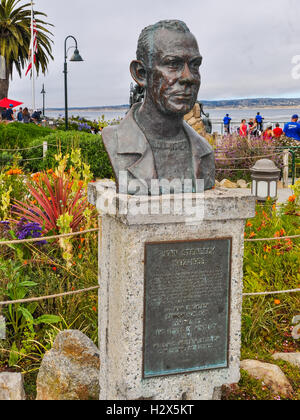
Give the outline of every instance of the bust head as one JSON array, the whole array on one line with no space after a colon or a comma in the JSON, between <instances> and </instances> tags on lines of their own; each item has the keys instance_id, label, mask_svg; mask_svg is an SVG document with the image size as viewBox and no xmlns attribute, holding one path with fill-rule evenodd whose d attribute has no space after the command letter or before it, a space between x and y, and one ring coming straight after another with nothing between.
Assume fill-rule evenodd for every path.
<instances>
[{"instance_id":1,"label":"bust head","mask_svg":"<svg viewBox=\"0 0 300 420\"><path fill-rule=\"evenodd\" d=\"M137 59L132 62L130 67L132 76L139 86L144 87L146 94L145 100L151 101L158 111L164 114L174 114L182 117L192 109L196 102L201 81L199 70L202 60L196 39L191 33L185 23L177 20L159 22L144 29L139 38L137 52Z\"/></svg>"}]
</instances>

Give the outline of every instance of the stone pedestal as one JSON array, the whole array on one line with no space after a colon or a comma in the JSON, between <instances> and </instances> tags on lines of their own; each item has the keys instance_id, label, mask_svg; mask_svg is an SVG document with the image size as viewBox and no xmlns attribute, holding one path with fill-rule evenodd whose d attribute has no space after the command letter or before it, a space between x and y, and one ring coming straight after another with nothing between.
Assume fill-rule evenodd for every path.
<instances>
[{"instance_id":1,"label":"stone pedestal","mask_svg":"<svg viewBox=\"0 0 300 420\"><path fill-rule=\"evenodd\" d=\"M98 182L89 185L89 201L97 206L100 213L99 254L99 322L101 371L100 376L100 400L127 400L148 399L159 400L205 400L213 398L214 390L224 384L238 383L240 376L240 351L244 232L245 220L255 216L255 199L248 190L233 190L217 189L206 192L202 195L190 194L191 202L203 208L198 214L198 220L193 220L184 208L179 215L178 206L174 210L174 197L169 196L171 204L169 213L162 205L166 197L137 197L116 195L113 183ZM195 265L193 275L203 280L206 258L211 264L213 252L215 245L209 248L210 240L218 240L230 245L227 296L224 290L224 306L219 299L212 317L218 319L217 311L222 312L227 304L227 319L220 318L228 330L225 340L215 331L218 327L216 322L201 326L197 311L203 310L206 321L205 308L211 307L215 296L214 278L210 276L210 285L213 295L197 305L184 305L184 294L178 293L178 307L174 306L174 311L181 315L181 322L170 320L174 314L163 312L163 308L157 306L162 313L162 329L155 327L155 331L149 335L152 325L157 324L160 314L156 313L155 323L148 309L152 298L155 305L159 305L159 296L154 296L155 288L146 289L152 281L152 273L146 244L169 244L163 255L172 256L171 243L180 244L183 259L171 259L174 274L168 277L168 282L176 277L178 292L178 276L174 269L174 263L178 265L180 271L185 264ZM151 355L151 345L164 357L172 357L172 365L167 373L163 370L169 367L165 362L160 375L145 366L145 358ZM208 348L216 351L218 339L226 351L226 364L212 363L197 359L198 350L203 355ZM200 283L196 283L195 290L190 290L188 298L199 295ZM184 360L185 347L193 356L193 361ZM171 345L166 340L166 334L174 334ZM143 213L147 207L152 210L152 214L139 214L138 209ZM168 302L168 296L161 292L162 301ZM177 374L176 357L181 358ZM188 278L183 279L183 286L190 284ZM158 344L157 339L161 335L164 344ZM160 276L153 264L153 275ZM197 339L192 335L197 328ZM203 328L203 338L198 336ZM118 209L114 209L113 203L117 204ZM157 364L157 356L152 364ZM219 263L219 256L214 263ZM176 339L179 346L176 350ZM172 282L168 294L172 290ZM167 269L165 264L162 271Z\"/></svg>"}]
</instances>

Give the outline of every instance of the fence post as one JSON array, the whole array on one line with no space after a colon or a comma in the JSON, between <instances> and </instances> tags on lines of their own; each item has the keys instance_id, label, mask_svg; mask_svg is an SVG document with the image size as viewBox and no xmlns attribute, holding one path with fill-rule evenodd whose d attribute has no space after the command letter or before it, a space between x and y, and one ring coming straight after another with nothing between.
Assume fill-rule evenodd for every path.
<instances>
[{"instance_id":1,"label":"fence post","mask_svg":"<svg viewBox=\"0 0 300 420\"><path fill-rule=\"evenodd\" d=\"M289 182L288 183L289 171L289 150L285 149L283 153L283 186L284 188L288 188Z\"/></svg>"},{"instance_id":2,"label":"fence post","mask_svg":"<svg viewBox=\"0 0 300 420\"><path fill-rule=\"evenodd\" d=\"M44 141L43 144L43 160L45 160L47 153L48 149L48 145L47 141Z\"/></svg>"},{"instance_id":3,"label":"fence post","mask_svg":"<svg viewBox=\"0 0 300 420\"><path fill-rule=\"evenodd\" d=\"M291 150L290 148L289 153L291 153L292 157L292 185L295 185L296 171L296 154L295 150Z\"/></svg>"}]
</instances>

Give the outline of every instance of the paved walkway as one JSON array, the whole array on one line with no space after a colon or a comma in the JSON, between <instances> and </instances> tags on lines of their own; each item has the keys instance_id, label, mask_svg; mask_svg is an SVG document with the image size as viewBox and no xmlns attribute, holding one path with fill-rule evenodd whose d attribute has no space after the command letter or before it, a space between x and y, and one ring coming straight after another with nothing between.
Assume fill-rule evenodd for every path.
<instances>
[{"instance_id":1,"label":"paved walkway","mask_svg":"<svg viewBox=\"0 0 300 420\"><path fill-rule=\"evenodd\" d=\"M283 188L285 189L279 189L278 192L278 199L277 203L283 203L287 201L289 197L293 195L294 193L292 189L288 188Z\"/></svg>"}]
</instances>

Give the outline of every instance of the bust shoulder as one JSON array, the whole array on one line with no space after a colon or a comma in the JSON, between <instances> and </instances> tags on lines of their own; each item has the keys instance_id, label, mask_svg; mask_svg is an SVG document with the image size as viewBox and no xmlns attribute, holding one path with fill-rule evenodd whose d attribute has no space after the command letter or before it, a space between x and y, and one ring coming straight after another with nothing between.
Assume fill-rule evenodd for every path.
<instances>
[{"instance_id":1,"label":"bust shoulder","mask_svg":"<svg viewBox=\"0 0 300 420\"><path fill-rule=\"evenodd\" d=\"M188 123L184 121L183 123L183 127L186 133L192 142L197 148L199 153L199 157L205 156L211 154L213 154L213 149L212 147L206 139L195 131Z\"/></svg>"}]
</instances>

